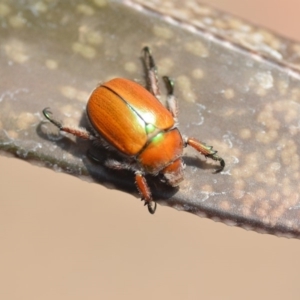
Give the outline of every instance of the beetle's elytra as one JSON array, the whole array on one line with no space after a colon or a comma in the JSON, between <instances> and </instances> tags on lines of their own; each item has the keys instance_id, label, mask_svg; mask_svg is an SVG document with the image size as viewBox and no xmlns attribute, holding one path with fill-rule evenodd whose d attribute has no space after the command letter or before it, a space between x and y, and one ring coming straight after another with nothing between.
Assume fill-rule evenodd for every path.
<instances>
[{"instance_id":1,"label":"beetle's elytra","mask_svg":"<svg viewBox=\"0 0 300 300\"><path fill-rule=\"evenodd\" d=\"M147 46L143 50L143 57L147 72L148 90L133 81L121 78L115 78L97 87L91 94L86 107L87 116L93 130L90 132L80 129L68 127L53 119L48 108L43 110L44 116L62 131L70 133L81 138L100 142L113 151L120 153L120 161L108 160L104 163L108 168L132 170L135 174L136 184L141 196L148 208L149 212L153 214L156 210L156 206L145 178L146 173L154 176L163 175L162 180L172 186L177 186L183 179L183 169L184 165L182 160L183 148L189 145L205 156L220 162L221 170L225 167L225 161L218 156L216 151L194 138L183 137L177 127L178 106L173 93L174 85L169 77L163 77L168 91L166 108L158 99L159 92L156 68L153 58Z\"/></svg>"}]
</instances>

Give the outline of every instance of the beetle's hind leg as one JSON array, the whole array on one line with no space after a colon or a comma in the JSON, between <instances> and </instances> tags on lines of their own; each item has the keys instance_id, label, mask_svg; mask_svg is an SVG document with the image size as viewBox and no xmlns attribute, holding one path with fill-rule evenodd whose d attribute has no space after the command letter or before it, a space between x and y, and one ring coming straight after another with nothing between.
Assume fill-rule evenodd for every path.
<instances>
[{"instance_id":1,"label":"beetle's hind leg","mask_svg":"<svg viewBox=\"0 0 300 300\"><path fill-rule=\"evenodd\" d=\"M217 151L213 150L213 147L200 142L197 139L188 137L188 138L185 139L185 146L189 145L206 157L208 157L216 161L219 161L221 168L217 171L219 172L223 170L225 166L225 162L224 159L217 155Z\"/></svg>"},{"instance_id":2,"label":"beetle's hind leg","mask_svg":"<svg viewBox=\"0 0 300 300\"><path fill-rule=\"evenodd\" d=\"M65 126L61 123L53 118L52 117L52 113L49 108L45 108L43 111L44 116L53 124L57 127L58 127L60 131L66 132L83 139L93 140L97 138L94 135L87 131L83 129L81 129Z\"/></svg>"},{"instance_id":3,"label":"beetle's hind leg","mask_svg":"<svg viewBox=\"0 0 300 300\"><path fill-rule=\"evenodd\" d=\"M163 76L163 79L165 83L167 90L168 94L167 95L167 107L173 116L174 120L177 121L178 111L178 104L174 95L174 81L172 80L167 76Z\"/></svg>"},{"instance_id":4,"label":"beetle's hind leg","mask_svg":"<svg viewBox=\"0 0 300 300\"><path fill-rule=\"evenodd\" d=\"M149 47L145 46L147 47L143 47L144 57L143 57L146 70L147 83L147 87L150 92L158 99L160 99L160 93L159 89L158 80L157 68L153 57L151 54ZM174 83L169 77L165 76L164 75L163 79L167 88L168 93L167 98L167 107L168 109L172 114L175 120L177 122L178 108L177 102L174 95Z\"/></svg>"},{"instance_id":5,"label":"beetle's hind leg","mask_svg":"<svg viewBox=\"0 0 300 300\"><path fill-rule=\"evenodd\" d=\"M145 65L146 71L147 88L158 100L160 96L160 93L158 83L157 67L156 67L154 59L152 55L151 56L150 48L146 46L146 47L143 48L143 60Z\"/></svg>"}]
</instances>

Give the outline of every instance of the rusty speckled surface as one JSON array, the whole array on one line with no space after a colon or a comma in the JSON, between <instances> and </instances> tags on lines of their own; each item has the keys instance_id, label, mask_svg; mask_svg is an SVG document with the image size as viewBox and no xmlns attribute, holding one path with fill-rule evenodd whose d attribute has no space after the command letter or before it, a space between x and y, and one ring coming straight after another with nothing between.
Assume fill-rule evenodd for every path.
<instances>
[{"instance_id":1,"label":"rusty speckled surface","mask_svg":"<svg viewBox=\"0 0 300 300\"><path fill-rule=\"evenodd\" d=\"M135 193L131 174L113 172L89 160L86 155L89 143L58 135L52 125L44 121L41 110L49 106L57 118L68 124L86 126L84 108L90 92L99 83L114 77L126 77L144 84L144 75L140 56L142 47L149 44L156 59L160 75L170 75L176 81L175 93L178 98L180 110L180 127L183 134L196 137L217 149L227 164L223 172L216 174L217 164L199 157L191 148L185 151L186 178L178 191L167 187L150 178L149 182L159 203L233 225L256 231L300 238L299 163L299 129L300 99L299 76L295 60L291 62L289 54L281 51L286 44L286 49L296 49L295 43L284 40L269 33L269 41L255 43L247 32L228 28L226 20L238 28L255 28L248 24L230 21L229 17L204 6L193 10L211 17L210 30L204 30L190 20L187 27L184 16L176 20L153 12L131 2L108 2L97 0L84 2L80 1L67 2L49 1L28 4L3 1L0 5L0 52L1 69L0 98L0 148L3 153L9 153L41 165ZM252 47L246 47L243 38L232 39L239 32L246 32L244 36ZM269 50L258 53L257 45Z\"/></svg>"}]
</instances>

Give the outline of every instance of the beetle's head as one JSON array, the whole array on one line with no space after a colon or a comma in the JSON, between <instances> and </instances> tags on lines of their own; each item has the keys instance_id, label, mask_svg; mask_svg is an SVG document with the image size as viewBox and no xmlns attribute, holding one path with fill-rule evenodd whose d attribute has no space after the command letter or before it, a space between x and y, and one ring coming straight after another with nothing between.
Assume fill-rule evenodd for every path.
<instances>
[{"instance_id":1,"label":"beetle's head","mask_svg":"<svg viewBox=\"0 0 300 300\"><path fill-rule=\"evenodd\" d=\"M164 178L168 184L174 187L178 186L179 184L183 179L183 165L182 160L180 157L173 162L162 170L161 172L164 176Z\"/></svg>"}]
</instances>

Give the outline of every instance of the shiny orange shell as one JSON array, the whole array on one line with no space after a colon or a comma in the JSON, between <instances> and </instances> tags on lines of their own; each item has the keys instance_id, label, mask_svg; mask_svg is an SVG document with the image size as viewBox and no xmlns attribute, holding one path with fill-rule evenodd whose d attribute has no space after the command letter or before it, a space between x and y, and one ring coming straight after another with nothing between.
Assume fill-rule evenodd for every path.
<instances>
[{"instance_id":1,"label":"shiny orange shell","mask_svg":"<svg viewBox=\"0 0 300 300\"><path fill-rule=\"evenodd\" d=\"M167 132L163 132L159 133L153 138L151 140L147 146L140 154L138 157L138 160L140 164L146 172L154 175L178 158L182 156L183 148L183 143L181 135L178 129L175 128Z\"/></svg>"},{"instance_id":2,"label":"shiny orange shell","mask_svg":"<svg viewBox=\"0 0 300 300\"><path fill-rule=\"evenodd\" d=\"M90 122L94 129L110 144L125 155L132 156L137 155L151 138L158 132L168 130L174 126L173 116L150 92L140 85L132 81L126 79L116 78L105 83L94 90L91 95L87 105L87 114Z\"/></svg>"}]
</instances>

